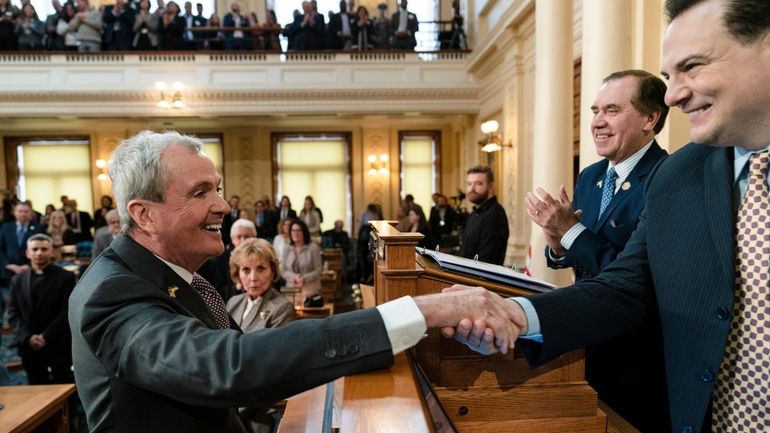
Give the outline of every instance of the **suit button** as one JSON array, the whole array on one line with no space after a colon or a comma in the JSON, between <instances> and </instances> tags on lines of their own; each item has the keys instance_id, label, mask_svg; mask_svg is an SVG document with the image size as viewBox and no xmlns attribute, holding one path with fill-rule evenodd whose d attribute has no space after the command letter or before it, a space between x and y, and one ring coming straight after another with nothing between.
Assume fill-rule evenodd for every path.
<instances>
[{"instance_id":1,"label":"suit button","mask_svg":"<svg viewBox=\"0 0 770 433\"><path fill-rule=\"evenodd\" d=\"M692 426L686 425L681 429L681 433L693 433L693 429Z\"/></svg>"},{"instance_id":2,"label":"suit button","mask_svg":"<svg viewBox=\"0 0 770 433\"><path fill-rule=\"evenodd\" d=\"M701 371L700 378L701 380L707 383L710 383L714 381L714 374L708 369L704 369Z\"/></svg>"},{"instance_id":3,"label":"suit button","mask_svg":"<svg viewBox=\"0 0 770 433\"><path fill-rule=\"evenodd\" d=\"M347 348L349 353L351 354L355 354L358 353L359 349L359 345L356 343L350 343Z\"/></svg>"},{"instance_id":4,"label":"suit button","mask_svg":"<svg viewBox=\"0 0 770 433\"><path fill-rule=\"evenodd\" d=\"M729 316L729 311L727 308L723 307L719 307L716 309L717 317L722 320L726 320Z\"/></svg>"},{"instance_id":5,"label":"suit button","mask_svg":"<svg viewBox=\"0 0 770 433\"><path fill-rule=\"evenodd\" d=\"M325 351L325 355L326 357L331 359L336 357L337 353L335 349L333 348L329 348Z\"/></svg>"}]
</instances>

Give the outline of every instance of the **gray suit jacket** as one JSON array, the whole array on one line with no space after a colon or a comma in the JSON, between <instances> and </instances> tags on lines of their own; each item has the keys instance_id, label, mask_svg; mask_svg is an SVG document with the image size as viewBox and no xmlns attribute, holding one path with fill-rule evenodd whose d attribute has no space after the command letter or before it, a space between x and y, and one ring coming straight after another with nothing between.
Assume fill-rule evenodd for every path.
<instances>
[{"instance_id":1,"label":"gray suit jacket","mask_svg":"<svg viewBox=\"0 0 770 433\"><path fill-rule=\"evenodd\" d=\"M342 376L388 366L393 362L392 350L380 315L374 308L326 318L321 326L317 320L296 321L285 327L243 334L231 320L231 330L218 330L213 316L197 293L177 274L149 251L128 237L118 236L82 276L70 298L69 322L73 338L73 359L79 395L84 405L91 432L240 433L245 431L233 408L240 406L263 406Z\"/></svg>"},{"instance_id":2,"label":"gray suit jacket","mask_svg":"<svg viewBox=\"0 0 770 433\"><path fill-rule=\"evenodd\" d=\"M733 150L691 143L659 164L648 179L645 206L638 227L617 259L595 278L583 280L573 286L531 298L540 318L544 345L521 343L530 361L539 362L576 348L600 342L627 332L642 323L651 307L657 304L661 319L672 427L674 431L709 431L711 396L729 332L734 298L735 258L735 226L736 205L733 190Z\"/></svg>"},{"instance_id":3,"label":"gray suit jacket","mask_svg":"<svg viewBox=\"0 0 770 433\"><path fill-rule=\"evenodd\" d=\"M238 323L244 333L249 333L260 329L281 327L291 322L295 319L295 313L294 306L272 287L261 296L258 304L250 310L247 316L243 317L248 301L247 294L240 294L233 297L228 300L226 305L228 312L236 323Z\"/></svg>"}]
</instances>

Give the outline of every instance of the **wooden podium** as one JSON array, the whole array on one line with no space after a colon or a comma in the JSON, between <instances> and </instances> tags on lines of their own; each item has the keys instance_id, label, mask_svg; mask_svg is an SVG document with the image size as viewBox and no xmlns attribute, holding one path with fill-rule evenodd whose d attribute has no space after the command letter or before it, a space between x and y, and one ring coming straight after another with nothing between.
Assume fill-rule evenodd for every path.
<instances>
[{"instance_id":1,"label":"wooden podium","mask_svg":"<svg viewBox=\"0 0 770 433\"><path fill-rule=\"evenodd\" d=\"M430 382L432 391L426 393L418 384L418 375L405 355L398 355L394 368L344 378L327 387L319 387L290 400L279 432L320 432L323 415L318 408L327 394L326 406L333 409L334 415L326 414L327 428L341 433L368 432L431 432L488 433L492 432L597 433L608 431L607 415L599 408L596 393L584 380L583 351L571 352L535 369L530 368L521 354L516 350L505 355L481 356L452 340L444 339L435 328L414 349L413 356ZM439 292L444 288L456 284L482 286L503 296L528 295L527 291L441 270L435 264L416 253L415 246L423 236L417 233L400 233L389 221L374 221L372 239L376 246L375 271L375 298L377 305L406 295L415 296ZM450 419L448 423L436 418L436 413ZM330 394L335 396L333 404L328 402Z\"/></svg>"}]
</instances>

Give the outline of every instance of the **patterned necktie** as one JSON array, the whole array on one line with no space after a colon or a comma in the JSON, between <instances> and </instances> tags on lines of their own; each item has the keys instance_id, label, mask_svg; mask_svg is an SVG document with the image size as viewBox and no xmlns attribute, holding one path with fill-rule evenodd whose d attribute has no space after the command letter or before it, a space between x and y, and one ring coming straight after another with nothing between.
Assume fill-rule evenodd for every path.
<instances>
[{"instance_id":1,"label":"patterned necktie","mask_svg":"<svg viewBox=\"0 0 770 433\"><path fill-rule=\"evenodd\" d=\"M194 273L191 285L198 293L214 316L218 325L223 329L229 329L229 316L226 310L225 305L221 297L214 287L206 280L198 274Z\"/></svg>"},{"instance_id":2,"label":"patterned necktie","mask_svg":"<svg viewBox=\"0 0 770 433\"><path fill-rule=\"evenodd\" d=\"M712 432L764 432L770 425L770 368L766 367L770 348L770 318L767 300L770 290L770 205L768 198L767 176L770 150L752 155L749 164L749 186L739 209L736 224L736 274L735 297L731 329L712 398Z\"/></svg>"},{"instance_id":3,"label":"patterned necktie","mask_svg":"<svg viewBox=\"0 0 770 433\"><path fill-rule=\"evenodd\" d=\"M603 214L605 210L610 203L614 195L615 189L615 183L618 177L614 167L608 170L604 179L599 217Z\"/></svg>"}]
</instances>

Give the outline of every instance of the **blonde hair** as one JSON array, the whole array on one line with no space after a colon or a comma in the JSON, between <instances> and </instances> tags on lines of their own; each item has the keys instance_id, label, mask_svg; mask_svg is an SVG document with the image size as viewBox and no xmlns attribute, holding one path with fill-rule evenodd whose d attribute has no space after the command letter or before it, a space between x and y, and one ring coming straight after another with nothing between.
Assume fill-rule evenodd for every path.
<instances>
[{"instance_id":1,"label":"blonde hair","mask_svg":"<svg viewBox=\"0 0 770 433\"><path fill-rule=\"evenodd\" d=\"M239 272L242 262L251 257L261 258L268 262L273 275L273 281L277 281L280 276L279 269L279 260L273 247L268 241L260 238L249 238L240 243L231 253L229 264L231 279L236 283L240 283Z\"/></svg>"}]
</instances>

